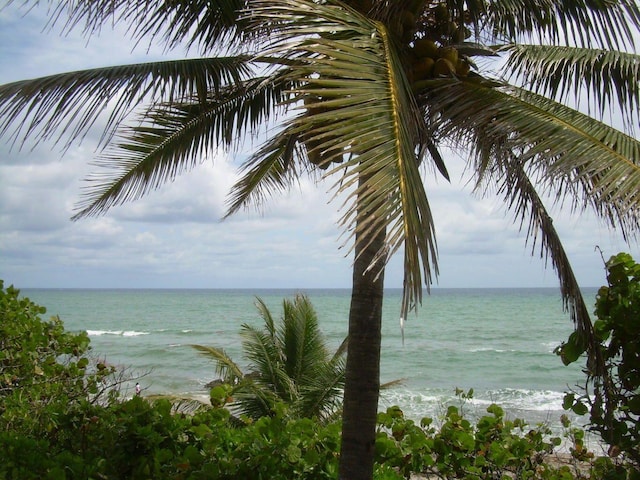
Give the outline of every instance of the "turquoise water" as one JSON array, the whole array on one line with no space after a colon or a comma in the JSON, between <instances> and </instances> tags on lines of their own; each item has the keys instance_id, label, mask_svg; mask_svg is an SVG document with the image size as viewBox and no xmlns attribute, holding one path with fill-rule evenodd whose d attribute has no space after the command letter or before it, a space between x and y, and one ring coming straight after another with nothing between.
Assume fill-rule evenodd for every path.
<instances>
[{"instance_id":1,"label":"turquoise water","mask_svg":"<svg viewBox=\"0 0 640 480\"><path fill-rule=\"evenodd\" d=\"M581 365L564 366L552 350L571 333L573 327L567 314L563 312L560 295L556 289L435 289L425 297L417 315L410 314L405 326L405 340L403 345L399 324L401 290L386 291L383 317L382 382L403 378L403 384L383 393L380 403L380 410L397 403L410 417L437 416L454 397L454 389L475 389L474 399L465 409L482 413L488 404L495 402L506 408L510 415L526 419L532 423L547 421L556 425L562 412L562 392L582 381ZM258 296L268 304L275 316L280 316L282 299L294 296L295 290L81 290L25 289L21 293L47 308L47 315L60 315L68 330L87 330L90 336L94 354L143 376L140 382L146 393L170 393L206 397L206 383L216 378L213 363L188 346L193 343L222 347L239 364L243 365L238 332L242 323L262 326L253 303ZM301 291L309 296L318 313L321 330L332 347L337 348L346 334L350 292L346 290L312 290ZM587 305L593 305L596 289L585 290Z\"/></svg>"}]
</instances>

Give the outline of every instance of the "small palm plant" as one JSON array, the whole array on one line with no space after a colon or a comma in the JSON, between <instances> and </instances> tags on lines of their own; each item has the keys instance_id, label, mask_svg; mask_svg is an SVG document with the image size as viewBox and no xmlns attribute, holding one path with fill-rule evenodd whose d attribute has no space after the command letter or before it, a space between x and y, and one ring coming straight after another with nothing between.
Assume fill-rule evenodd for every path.
<instances>
[{"instance_id":1,"label":"small palm plant","mask_svg":"<svg viewBox=\"0 0 640 480\"><path fill-rule=\"evenodd\" d=\"M235 412L253 419L274 414L279 403L287 406L289 415L324 420L332 419L340 411L340 399L344 385L345 373L345 357L347 342L343 341L337 351L331 354L319 329L317 315L308 297L299 293L293 300L285 299L283 303L283 312L280 323L276 324L272 314L264 301L258 298L256 304L258 311L264 322L264 328L260 329L246 324L241 325L242 348L249 365L246 374L221 348L199 345L192 346L200 352L216 361L216 372L229 390L232 400L230 407Z\"/></svg>"}]
</instances>

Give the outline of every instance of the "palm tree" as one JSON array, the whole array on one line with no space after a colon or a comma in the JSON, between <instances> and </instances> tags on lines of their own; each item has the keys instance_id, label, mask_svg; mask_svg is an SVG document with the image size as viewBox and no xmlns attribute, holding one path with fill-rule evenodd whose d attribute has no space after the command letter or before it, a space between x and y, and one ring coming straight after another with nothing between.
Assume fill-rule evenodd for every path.
<instances>
[{"instance_id":1,"label":"palm tree","mask_svg":"<svg viewBox=\"0 0 640 480\"><path fill-rule=\"evenodd\" d=\"M340 478L354 480L371 478L379 383L380 333L384 268L390 256L402 249L405 273L401 320L416 306L438 272L435 228L421 174L431 171L449 178L443 147L458 148L478 193L501 196L534 245L556 270L566 308L587 345L591 369L600 367L587 308L545 204L568 202L572 212L590 209L629 240L638 229L640 143L632 134L638 119L640 65L633 42L640 25L640 11L634 0L529 0L204 0L180 1L69 0L55 3L54 19L92 33L106 21L126 23L136 40L161 39L169 49L187 46L199 50L203 57L75 72L0 86L0 133L16 140L56 137L64 143L83 136L106 106L112 108L104 138L108 147L97 160L106 169L93 176L75 218L101 214L115 205L138 198L195 165L206 152L222 144L234 152L240 139L269 124L271 136L244 164L241 177L230 195L229 215L288 188L301 174L320 175L334 182L335 193L346 199L341 220L354 260L344 403ZM613 108L622 122L621 131L601 121ZM138 105L148 105L136 122L126 115Z\"/></svg>"},{"instance_id":2,"label":"palm tree","mask_svg":"<svg viewBox=\"0 0 640 480\"><path fill-rule=\"evenodd\" d=\"M288 406L289 414L297 417L316 418L322 420L330 420L340 407L339 397L344 386L346 339L334 354L330 353L319 328L317 314L307 296L299 294L292 300L284 299L283 304L283 313L278 324L263 300L257 298L256 305L259 313L264 322L264 329L245 324L240 327L244 355L249 362L247 374L221 348L199 345L192 345L201 353L215 360L217 373L225 384L231 387L230 391L234 400L231 406L234 410L253 419L273 415L277 403L283 403Z\"/></svg>"}]
</instances>

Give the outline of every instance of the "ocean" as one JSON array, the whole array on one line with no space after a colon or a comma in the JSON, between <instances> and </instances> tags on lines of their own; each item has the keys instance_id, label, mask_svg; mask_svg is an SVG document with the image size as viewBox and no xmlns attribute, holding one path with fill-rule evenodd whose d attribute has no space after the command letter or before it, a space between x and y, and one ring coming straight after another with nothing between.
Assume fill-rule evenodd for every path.
<instances>
[{"instance_id":1,"label":"ocean","mask_svg":"<svg viewBox=\"0 0 640 480\"><path fill-rule=\"evenodd\" d=\"M436 289L423 298L422 306L406 320L403 345L399 323L401 289L385 290L381 371L382 383L402 378L402 383L382 392L379 409L383 410L392 405L399 405L408 417L418 420L424 416L439 418L449 404L459 404L454 391L474 389L473 399L465 403L463 411L471 417L484 414L487 406L495 402L503 407L510 418L523 418L533 425L542 421L559 430L563 393L583 381L582 362L566 367L553 351L574 329L569 317L563 310L558 289ZM172 394L207 399L206 384L216 378L213 362L195 351L190 344L210 345L223 348L239 365L244 366L239 336L240 326L245 323L260 327L262 323L254 304L257 297L265 301L276 318L282 313L282 300L303 292L309 297L318 314L320 327L330 347L335 350L346 335L350 293L348 289L283 290L277 289L182 290L177 289L21 289L22 295L47 308L47 315L59 315L69 331L87 330L94 354L139 376L143 394ZM596 292L596 288L584 290L586 305L593 306ZM573 417L578 425L587 420Z\"/></svg>"}]
</instances>

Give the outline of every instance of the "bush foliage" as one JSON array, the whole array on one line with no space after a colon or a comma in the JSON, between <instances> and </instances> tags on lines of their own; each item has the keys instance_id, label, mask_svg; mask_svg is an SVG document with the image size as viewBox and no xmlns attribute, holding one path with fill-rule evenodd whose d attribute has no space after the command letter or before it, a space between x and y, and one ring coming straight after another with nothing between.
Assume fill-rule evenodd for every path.
<instances>
[{"instance_id":1,"label":"bush foliage","mask_svg":"<svg viewBox=\"0 0 640 480\"><path fill-rule=\"evenodd\" d=\"M610 456L621 455L632 464L636 477L640 477L640 267L628 253L620 253L606 261L608 285L600 288L596 296L595 311L597 318L593 326L600 356L605 366L603 374L588 368L585 372L587 376L581 395L575 392L568 393L565 398L564 407L580 414L590 413L590 426L610 447ZM576 360L586 349L586 342L575 332L559 350L564 362L569 363Z\"/></svg>"}]
</instances>

